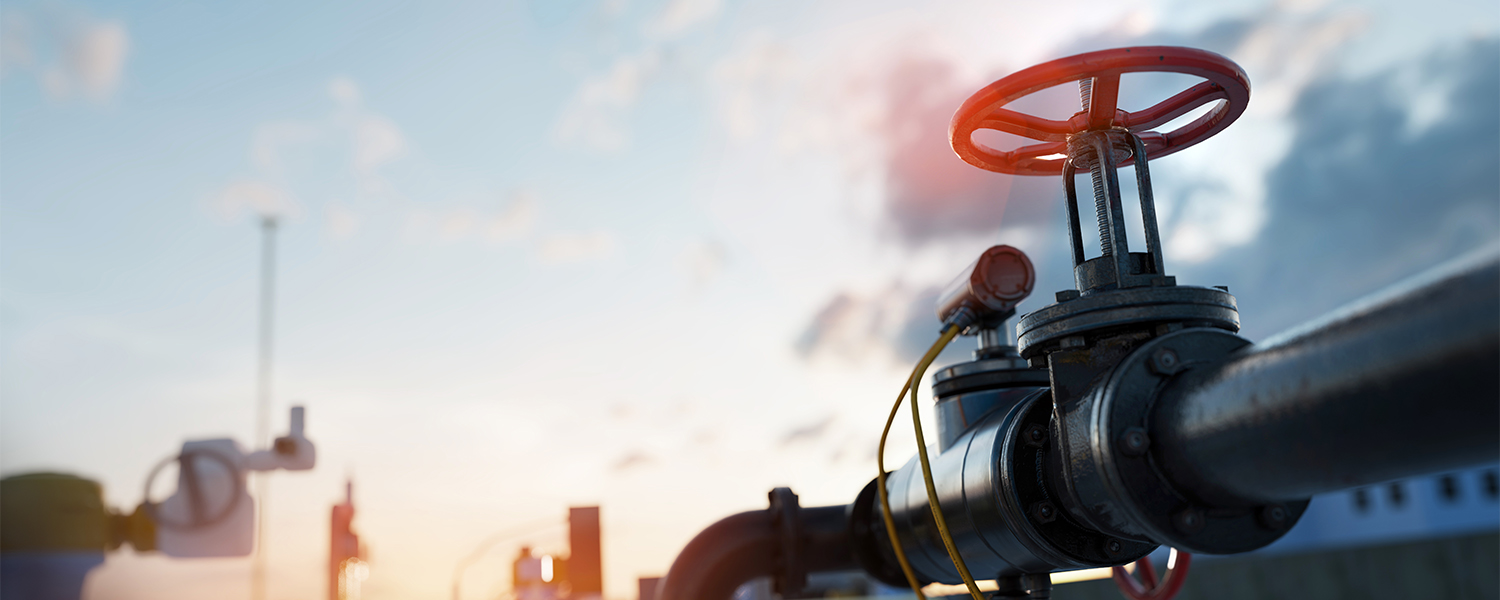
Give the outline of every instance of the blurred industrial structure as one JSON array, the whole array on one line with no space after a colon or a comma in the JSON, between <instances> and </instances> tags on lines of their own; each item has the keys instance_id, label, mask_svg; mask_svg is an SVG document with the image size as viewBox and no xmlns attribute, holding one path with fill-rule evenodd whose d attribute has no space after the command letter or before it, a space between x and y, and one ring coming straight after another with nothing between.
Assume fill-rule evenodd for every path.
<instances>
[{"instance_id":1,"label":"blurred industrial structure","mask_svg":"<svg viewBox=\"0 0 1500 600\"><path fill-rule=\"evenodd\" d=\"M330 549L327 570L328 575L327 588L328 600L357 600L360 596L360 585L368 573L368 567L364 562L366 554L359 537L354 531L352 524L356 513L353 501L353 480L346 482L344 501L332 507L330 518Z\"/></svg>"}]
</instances>

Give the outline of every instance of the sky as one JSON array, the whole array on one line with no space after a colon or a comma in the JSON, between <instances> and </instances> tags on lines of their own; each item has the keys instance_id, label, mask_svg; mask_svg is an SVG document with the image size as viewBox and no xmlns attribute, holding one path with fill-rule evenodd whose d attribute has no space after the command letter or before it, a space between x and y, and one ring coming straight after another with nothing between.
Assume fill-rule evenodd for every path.
<instances>
[{"instance_id":1,"label":"sky","mask_svg":"<svg viewBox=\"0 0 1500 600\"><path fill-rule=\"evenodd\" d=\"M140 502L147 471L189 439L254 437L259 215L278 215L273 430L284 430L286 407L305 404L320 463L313 472L273 474L268 512L269 598L295 600L321 596L329 509L353 478L358 528L371 553L367 598L448 598L455 565L491 534L538 522L563 522L569 506L602 506L607 598L634 598L636 577L661 575L690 536L728 513L763 508L771 487L790 485L806 506L848 503L874 474L878 430L909 365L936 336L936 291L991 244L1010 243L1031 255L1040 280L1022 312L1046 306L1054 291L1071 287L1059 181L992 174L963 164L948 148L947 121L969 93L1021 67L1079 52L1150 43L1205 47L1239 63L1253 82L1249 109L1217 137L1151 164L1169 272L1188 285L1227 285L1239 299L1244 336L1257 341L1500 236L1500 6L1476 1L1125 2L589 0L498 2L15 2L0 7L0 474L56 469L101 481L110 505L127 511ZM248 598L249 559L175 560L120 550L90 576L86 599ZM462 580L475 598L503 590L517 545L565 551L562 527L498 546ZM1123 108L1145 107L1193 81L1144 74L1121 83ZM1043 116L1075 112L1076 91L1065 85L1021 101ZM915 450L910 432L897 432L887 456L899 465ZM964 361L970 343L960 339L938 364Z\"/></svg>"}]
</instances>

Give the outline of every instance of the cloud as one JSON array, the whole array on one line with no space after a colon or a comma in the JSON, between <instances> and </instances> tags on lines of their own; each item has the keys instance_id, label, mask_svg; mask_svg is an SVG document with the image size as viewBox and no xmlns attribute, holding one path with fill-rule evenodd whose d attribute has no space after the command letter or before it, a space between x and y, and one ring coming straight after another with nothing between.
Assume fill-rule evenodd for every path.
<instances>
[{"instance_id":1,"label":"cloud","mask_svg":"<svg viewBox=\"0 0 1500 600\"><path fill-rule=\"evenodd\" d=\"M520 239L530 234L535 226L538 210L536 195L528 190L519 190L512 193L510 203L497 215L489 219L484 232L487 239L493 242L506 242Z\"/></svg>"},{"instance_id":2,"label":"cloud","mask_svg":"<svg viewBox=\"0 0 1500 600\"><path fill-rule=\"evenodd\" d=\"M36 77L50 97L61 100L79 96L101 102L110 98L119 86L130 49L130 37L124 25L117 21L101 20L79 11L54 8L34 12L8 11L4 19L3 39L0 43L0 74L28 73Z\"/></svg>"},{"instance_id":3,"label":"cloud","mask_svg":"<svg viewBox=\"0 0 1500 600\"><path fill-rule=\"evenodd\" d=\"M792 429L781 436L779 443L780 447L785 447L800 443L812 442L822 438L836 420L836 415L829 415L821 419Z\"/></svg>"},{"instance_id":4,"label":"cloud","mask_svg":"<svg viewBox=\"0 0 1500 600\"><path fill-rule=\"evenodd\" d=\"M707 285L723 271L728 261L728 254L723 244L715 240L702 240L690 244L683 252L679 261L689 280L690 285L694 288L701 288Z\"/></svg>"},{"instance_id":5,"label":"cloud","mask_svg":"<svg viewBox=\"0 0 1500 600\"><path fill-rule=\"evenodd\" d=\"M631 135L628 123L645 87L663 73L671 56L670 43L684 34L714 19L722 10L722 0L668 0L662 11L643 26L648 41L639 52L619 56L604 72L592 74L583 80L557 117L552 134L554 141L562 145L574 145L600 152L619 152L629 147ZM619 8L608 3L601 7L604 14L615 14Z\"/></svg>"},{"instance_id":6,"label":"cloud","mask_svg":"<svg viewBox=\"0 0 1500 600\"><path fill-rule=\"evenodd\" d=\"M656 49L649 49L639 54L624 56L617 59L608 71L583 81L560 115L554 130L554 139L563 144L577 144L599 151L610 152L622 150L629 145L628 117L630 111L637 104L642 88L661 66L661 55Z\"/></svg>"},{"instance_id":7,"label":"cloud","mask_svg":"<svg viewBox=\"0 0 1500 600\"><path fill-rule=\"evenodd\" d=\"M8 75L19 70L31 69L37 60L33 48L35 34L32 21L27 15L14 11L5 11L0 17L0 76Z\"/></svg>"},{"instance_id":8,"label":"cloud","mask_svg":"<svg viewBox=\"0 0 1500 600\"><path fill-rule=\"evenodd\" d=\"M952 65L942 58L916 56L896 64L887 75L881 90L886 99L886 116L879 132L886 142L884 218L902 241L912 247L942 242L956 236L970 236L993 233L1005 222L1038 220L1051 212L1048 208L1060 194L1058 181L1050 178L1008 176L977 169L957 158L948 140L948 125L954 110L973 92L954 78ZM1024 212L1005 218L1012 197L1021 199L1017 208Z\"/></svg>"},{"instance_id":9,"label":"cloud","mask_svg":"<svg viewBox=\"0 0 1500 600\"><path fill-rule=\"evenodd\" d=\"M669 0L660 14L648 24L646 28L648 33L663 37L674 37L680 35L696 26L709 21L716 17L722 9L722 0Z\"/></svg>"},{"instance_id":10,"label":"cloud","mask_svg":"<svg viewBox=\"0 0 1500 600\"><path fill-rule=\"evenodd\" d=\"M238 182L230 182L219 195L241 207L259 211L267 207L284 212L293 207L291 189L319 190L304 196L324 196L330 182L343 182L345 189L335 191L352 204L330 204L320 214L325 218L324 229L334 239L349 239L360 226L352 205L373 200L401 199L400 195L384 175L384 169L407 155L407 144L401 129L389 118L365 107L357 84L345 76L329 80L326 91L333 102L332 110L323 118L267 121L254 127L248 152L255 185ZM460 226L451 219L443 227L443 238L453 237ZM274 196L281 201L266 200Z\"/></svg>"},{"instance_id":11,"label":"cloud","mask_svg":"<svg viewBox=\"0 0 1500 600\"><path fill-rule=\"evenodd\" d=\"M406 149L405 139L399 127L390 119L378 114L362 114L353 121L352 132L353 151L352 164L356 172L366 176L373 175L376 169L404 156Z\"/></svg>"},{"instance_id":12,"label":"cloud","mask_svg":"<svg viewBox=\"0 0 1500 600\"><path fill-rule=\"evenodd\" d=\"M446 242L453 242L463 240L469 237L471 232L475 230L480 221L479 215L473 209L461 207L450 211L442 217L438 225L437 235L439 240Z\"/></svg>"},{"instance_id":13,"label":"cloud","mask_svg":"<svg viewBox=\"0 0 1500 600\"><path fill-rule=\"evenodd\" d=\"M619 458L611 465L610 469L617 473L625 472L633 469L642 468L655 462L655 459L643 451L635 450L627 453Z\"/></svg>"},{"instance_id":14,"label":"cloud","mask_svg":"<svg viewBox=\"0 0 1500 600\"><path fill-rule=\"evenodd\" d=\"M508 201L497 210L492 199L501 195L461 196L451 199L440 207L426 204L412 206L406 214L402 235L407 242L424 243L434 241L449 243L480 241L492 244L503 244L521 241L530 237L535 229L539 212L539 203L534 192L523 188L507 193ZM579 248L554 250L560 255L570 252L582 252Z\"/></svg>"},{"instance_id":15,"label":"cloud","mask_svg":"<svg viewBox=\"0 0 1500 600\"><path fill-rule=\"evenodd\" d=\"M610 256L615 251L616 243L613 233L605 231L583 233L567 233L555 234L543 240L538 250L541 261L545 264L567 264L585 262L601 259Z\"/></svg>"},{"instance_id":16,"label":"cloud","mask_svg":"<svg viewBox=\"0 0 1500 600\"><path fill-rule=\"evenodd\" d=\"M1266 176L1268 220L1256 240L1219 259L1189 268L1184 274L1194 280L1229 285L1238 297L1246 334L1255 339L1279 331L1500 237L1500 183L1494 175L1500 156L1493 133L1500 129L1500 40L1489 38L1442 48L1387 70L1362 77L1330 77L1308 87L1290 108L1296 134L1285 157ZM1444 91L1440 101L1447 111L1417 131L1406 126L1413 112L1423 109L1410 103L1413 85Z\"/></svg>"},{"instance_id":17,"label":"cloud","mask_svg":"<svg viewBox=\"0 0 1500 600\"><path fill-rule=\"evenodd\" d=\"M269 216L282 218L296 216L301 211L295 201L287 191L279 187L262 181L248 180L234 181L226 186L214 200L213 204L221 216L228 218L235 218L247 212L260 216Z\"/></svg>"},{"instance_id":18,"label":"cloud","mask_svg":"<svg viewBox=\"0 0 1500 600\"><path fill-rule=\"evenodd\" d=\"M769 91L795 83L799 66L792 49L759 36L752 36L742 48L716 63L710 70L711 80L715 83L719 97L715 105L721 123L731 138L741 140L753 137L766 126L768 104L774 102Z\"/></svg>"},{"instance_id":19,"label":"cloud","mask_svg":"<svg viewBox=\"0 0 1500 600\"><path fill-rule=\"evenodd\" d=\"M287 176L287 165L283 156L293 148L322 141L328 133L326 128L315 122L297 121L273 121L258 125L252 134L250 154L252 165L260 172L268 176L280 178Z\"/></svg>"},{"instance_id":20,"label":"cloud","mask_svg":"<svg viewBox=\"0 0 1500 600\"><path fill-rule=\"evenodd\" d=\"M344 241L352 238L357 233L360 223L358 215L350 208L342 204L333 203L328 206L325 221L328 235L335 240Z\"/></svg>"},{"instance_id":21,"label":"cloud","mask_svg":"<svg viewBox=\"0 0 1500 600\"><path fill-rule=\"evenodd\" d=\"M936 303L940 290L937 285L916 287L897 282L875 293L861 294L846 291L838 293L821 308L799 336L794 347L801 356L808 359L826 357L855 362L871 360L892 361L899 364L912 362L923 354L936 338L940 324L935 314Z\"/></svg>"},{"instance_id":22,"label":"cloud","mask_svg":"<svg viewBox=\"0 0 1500 600\"><path fill-rule=\"evenodd\" d=\"M355 82L350 77L340 76L328 81L328 92L331 97L342 106L351 107L357 107L362 101L362 94Z\"/></svg>"}]
</instances>

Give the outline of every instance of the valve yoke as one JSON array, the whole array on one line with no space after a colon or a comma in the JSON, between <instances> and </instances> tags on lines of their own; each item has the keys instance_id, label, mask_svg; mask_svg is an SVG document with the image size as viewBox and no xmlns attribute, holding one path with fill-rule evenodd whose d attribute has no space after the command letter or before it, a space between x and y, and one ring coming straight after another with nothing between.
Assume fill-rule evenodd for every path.
<instances>
[{"instance_id":1,"label":"valve yoke","mask_svg":"<svg viewBox=\"0 0 1500 600\"><path fill-rule=\"evenodd\" d=\"M1089 348L1103 338L1132 333L1162 334L1188 327L1206 326L1236 333L1239 328L1237 304L1227 289L1181 286L1167 273L1157 219L1148 160L1185 148L1221 131L1243 112L1249 97L1249 80L1238 66L1225 57L1198 49L1171 47L1133 47L1089 53L1052 61L1017 72L980 90L959 108L949 132L954 151L966 161L984 169L1022 175L1062 174L1075 289L1057 292L1057 303L1021 317L1016 324L1018 352L1039 367L1051 351ZM1121 74L1126 72L1173 71L1202 77L1206 80L1146 110L1129 113L1117 108ZM1077 80L1083 109L1067 121L1053 121L1011 111L1005 105L1032 92ZM1143 229L1144 252L1131 251L1121 195L1120 167L1134 165ZM1100 255L1086 258L1075 175L1082 171L1089 172ZM1044 142L1005 153L972 141L977 129L994 129ZM1151 131L1213 101L1218 104L1189 124L1165 133Z\"/></svg>"}]
</instances>

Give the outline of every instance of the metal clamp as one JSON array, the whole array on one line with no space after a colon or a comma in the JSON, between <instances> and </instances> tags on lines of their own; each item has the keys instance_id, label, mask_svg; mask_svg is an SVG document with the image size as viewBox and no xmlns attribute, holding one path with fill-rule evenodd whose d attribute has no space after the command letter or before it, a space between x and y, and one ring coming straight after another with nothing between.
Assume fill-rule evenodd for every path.
<instances>
[{"instance_id":1,"label":"metal clamp","mask_svg":"<svg viewBox=\"0 0 1500 600\"><path fill-rule=\"evenodd\" d=\"M773 528L776 532L776 538L779 542L775 561L776 567L773 585L775 592L784 598L797 598L807 582L807 574L801 551L802 534L801 530L800 507L797 495L789 487L777 487L769 492L770 509Z\"/></svg>"}]
</instances>

